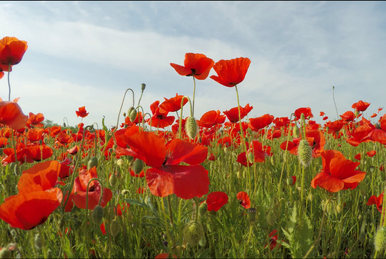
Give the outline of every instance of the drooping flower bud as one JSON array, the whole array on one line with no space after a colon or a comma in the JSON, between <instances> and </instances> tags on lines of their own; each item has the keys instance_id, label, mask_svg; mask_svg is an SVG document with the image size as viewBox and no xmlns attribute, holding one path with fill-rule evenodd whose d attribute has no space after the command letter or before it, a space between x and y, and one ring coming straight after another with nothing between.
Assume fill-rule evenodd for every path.
<instances>
[{"instance_id":1,"label":"drooping flower bud","mask_svg":"<svg viewBox=\"0 0 386 259\"><path fill-rule=\"evenodd\" d=\"M135 109L133 109L129 114L130 121L133 122L134 122L137 116L137 110Z\"/></svg>"},{"instance_id":2,"label":"drooping flower bud","mask_svg":"<svg viewBox=\"0 0 386 259\"><path fill-rule=\"evenodd\" d=\"M299 160L304 167L308 167L310 165L312 158L312 149L309 144L306 140L301 140L298 147L298 156Z\"/></svg>"},{"instance_id":3,"label":"drooping flower bud","mask_svg":"<svg viewBox=\"0 0 386 259\"><path fill-rule=\"evenodd\" d=\"M117 181L117 177L115 173L112 173L109 179L109 182L110 186L115 186L115 185Z\"/></svg>"},{"instance_id":4,"label":"drooping flower bud","mask_svg":"<svg viewBox=\"0 0 386 259\"><path fill-rule=\"evenodd\" d=\"M185 126L185 131L186 133L190 139L194 139L196 137L198 130L197 122L196 121L194 117L189 117L186 119Z\"/></svg>"},{"instance_id":5,"label":"drooping flower bud","mask_svg":"<svg viewBox=\"0 0 386 259\"><path fill-rule=\"evenodd\" d=\"M144 91L146 89L146 85L147 84L143 83L141 85L141 91Z\"/></svg>"},{"instance_id":6,"label":"drooping flower bud","mask_svg":"<svg viewBox=\"0 0 386 259\"><path fill-rule=\"evenodd\" d=\"M104 213L103 210L102 206L98 205L94 208L94 209L92 213L92 220L94 224L98 225L98 226L102 224L102 221Z\"/></svg>"},{"instance_id":7,"label":"drooping flower bud","mask_svg":"<svg viewBox=\"0 0 386 259\"><path fill-rule=\"evenodd\" d=\"M292 131L293 135L293 137L296 138L300 137L299 136L299 132L300 134L299 129L296 124L293 129L293 133Z\"/></svg>"},{"instance_id":8,"label":"drooping flower bud","mask_svg":"<svg viewBox=\"0 0 386 259\"><path fill-rule=\"evenodd\" d=\"M202 224L198 221L191 221L184 227L183 234L184 238L188 244L189 243L192 246L196 246L200 240L204 237L204 230Z\"/></svg>"}]
</instances>

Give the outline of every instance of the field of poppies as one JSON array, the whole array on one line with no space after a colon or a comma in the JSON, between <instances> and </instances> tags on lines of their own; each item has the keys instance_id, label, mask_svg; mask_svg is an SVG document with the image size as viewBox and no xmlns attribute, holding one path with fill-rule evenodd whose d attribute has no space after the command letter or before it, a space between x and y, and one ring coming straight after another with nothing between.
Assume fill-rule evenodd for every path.
<instances>
[{"instance_id":1,"label":"field of poppies","mask_svg":"<svg viewBox=\"0 0 386 259\"><path fill-rule=\"evenodd\" d=\"M316 115L323 119L324 125L316 123L310 107L299 107L287 117L275 117L269 114L247 119L248 113L254 108L250 104L240 105L238 86L243 82L251 62L248 58L214 61L202 54L186 53L184 65L170 64L177 74L193 81L193 96L177 95L163 101L155 100L150 107L142 107L140 101L146 89L145 83L137 87L142 96L130 106L123 99L116 127L107 129L102 118L102 126L78 124L76 128L67 125L47 127L43 113L25 115L16 100L0 101L0 152L2 163L0 177L0 258L248 258L378 258L386 256L386 222L384 218L383 194L385 183L386 116L381 114L382 108L377 108L369 119L362 116L371 104L359 100L335 121L329 121L322 111ZM218 74L209 77L230 90L235 89L235 107L223 112L213 110L207 112L199 119L194 116L196 82L207 79L212 68ZM9 89L12 67L20 63L28 47L27 43L14 37L4 37L0 42L0 79L8 76ZM82 119L89 114L84 106L74 112ZM128 97L134 90L128 88L123 97Z\"/></svg>"}]
</instances>

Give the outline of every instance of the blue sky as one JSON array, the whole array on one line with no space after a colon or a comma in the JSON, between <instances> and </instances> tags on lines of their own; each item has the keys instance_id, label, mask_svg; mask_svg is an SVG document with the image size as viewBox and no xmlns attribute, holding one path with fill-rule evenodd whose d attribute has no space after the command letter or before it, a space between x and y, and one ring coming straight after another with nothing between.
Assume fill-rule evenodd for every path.
<instances>
[{"instance_id":1,"label":"blue sky","mask_svg":"<svg viewBox=\"0 0 386 259\"><path fill-rule=\"evenodd\" d=\"M179 76L169 63L183 64L185 52L201 53L215 60L247 57L251 59L251 64L245 79L239 86L240 103L243 107L248 103L254 107L248 118L270 114L276 117L288 116L299 107L310 107L317 121L322 122L319 112L323 110L332 121L337 118L332 96L332 86L335 86L335 98L339 114L352 109L351 105L360 100L371 103L365 114L369 116L385 105L386 87L385 73L386 63L386 2L380 2L50 2L2 2L0 4L0 37L13 36L28 42L28 49L21 63L14 67L11 74L12 98L20 97L19 103L25 114L42 112L46 118L61 124L65 116L71 126L81 122L74 112L83 105L91 114L82 120L86 125L96 122L101 126L101 120L105 115L107 126L115 125L124 91L129 87L134 90L138 101L141 83L146 83L147 87L141 103L148 113L152 102L180 94L192 96L193 88L192 78ZM203 81L197 81L195 113L198 120L204 112L211 110L225 111L237 106L235 90L221 85L209 78ZM6 100L9 92L5 76L0 82L0 97ZM127 96L123 110L127 110L132 104L132 96ZM184 115L189 115L186 109Z\"/></svg>"}]
</instances>

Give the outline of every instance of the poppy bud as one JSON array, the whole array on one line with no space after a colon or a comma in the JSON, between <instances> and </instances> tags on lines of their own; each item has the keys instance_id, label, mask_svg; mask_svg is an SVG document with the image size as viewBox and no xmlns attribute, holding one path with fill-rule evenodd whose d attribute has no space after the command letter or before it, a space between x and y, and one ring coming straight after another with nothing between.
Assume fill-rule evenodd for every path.
<instances>
[{"instance_id":1,"label":"poppy bud","mask_svg":"<svg viewBox=\"0 0 386 259\"><path fill-rule=\"evenodd\" d=\"M196 121L194 117L189 117L186 119L185 126L185 131L186 133L190 139L194 139L196 137L198 130L197 122Z\"/></svg>"},{"instance_id":2,"label":"poppy bud","mask_svg":"<svg viewBox=\"0 0 386 259\"><path fill-rule=\"evenodd\" d=\"M325 200L323 201L322 202L322 210L326 212L328 213L326 214L332 214L330 213L334 212L334 210L332 202L327 201L329 200Z\"/></svg>"},{"instance_id":3,"label":"poppy bud","mask_svg":"<svg viewBox=\"0 0 386 259\"><path fill-rule=\"evenodd\" d=\"M128 110L127 115L130 117L131 112L136 109L134 107L130 107Z\"/></svg>"},{"instance_id":4,"label":"poppy bud","mask_svg":"<svg viewBox=\"0 0 386 259\"><path fill-rule=\"evenodd\" d=\"M117 159L116 162L116 164L120 167L124 165L124 163L123 159Z\"/></svg>"},{"instance_id":5,"label":"poppy bud","mask_svg":"<svg viewBox=\"0 0 386 259\"><path fill-rule=\"evenodd\" d=\"M300 137L299 136L299 129L296 124L293 129L293 130L292 134L293 132L293 137L296 138Z\"/></svg>"},{"instance_id":6,"label":"poppy bud","mask_svg":"<svg viewBox=\"0 0 386 259\"><path fill-rule=\"evenodd\" d=\"M40 234L39 233L35 235L34 238L34 243L36 248L40 250L42 247L42 242Z\"/></svg>"},{"instance_id":7,"label":"poppy bud","mask_svg":"<svg viewBox=\"0 0 386 259\"><path fill-rule=\"evenodd\" d=\"M203 227L201 223L197 221L191 221L184 227L183 234L184 238L188 244L189 243L192 246L196 246L201 239L203 236L204 238L204 231Z\"/></svg>"},{"instance_id":8,"label":"poppy bud","mask_svg":"<svg viewBox=\"0 0 386 259\"><path fill-rule=\"evenodd\" d=\"M109 182L110 186L115 186L115 185L117 181L117 177L115 173L112 173L109 179Z\"/></svg>"},{"instance_id":9,"label":"poppy bud","mask_svg":"<svg viewBox=\"0 0 386 259\"><path fill-rule=\"evenodd\" d=\"M99 205L97 205L94 209L92 213L92 220L94 224L98 225L98 226L102 224L103 214L104 214L103 212L103 208Z\"/></svg>"},{"instance_id":10,"label":"poppy bud","mask_svg":"<svg viewBox=\"0 0 386 259\"><path fill-rule=\"evenodd\" d=\"M274 157L272 155L270 161L273 166L274 164Z\"/></svg>"},{"instance_id":11,"label":"poppy bud","mask_svg":"<svg viewBox=\"0 0 386 259\"><path fill-rule=\"evenodd\" d=\"M306 140L301 140L298 147L298 157L301 163L304 167L308 167L311 162L312 156L312 149L309 144Z\"/></svg>"},{"instance_id":12,"label":"poppy bud","mask_svg":"<svg viewBox=\"0 0 386 259\"><path fill-rule=\"evenodd\" d=\"M126 113L124 111L123 115L124 119L126 117Z\"/></svg>"},{"instance_id":13,"label":"poppy bud","mask_svg":"<svg viewBox=\"0 0 386 259\"><path fill-rule=\"evenodd\" d=\"M132 171L133 169L134 173L138 175L142 171L144 166L144 162L142 160L138 159L136 159L133 164L132 167Z\"/></svg>"},{"instance_id":14,"label":"poppy bud","mask_svg":"<svg viewBox=\"0 0 386 259\"><path fill-rule=\"evenodd\" d=\"M115 237L117 236L120 230L120 225L119 223L116 219L112 221L110 225L110 231L112 236Z\"/></svg>"},{"instance_id":15,"label":"poppy bud","mask_svg":"<svg viewBox=\"0 0 386 259\"><path fill-rule=\"evenodd\" d=\"M337 203L339 204L336 204L335 209L337 213L341 213L342 211L342 209L343 207L341 203Z\"/></svg>"},{"instance_id":16,"label":"poppy bud","mask_svg":"<svg viewBox=\"0 0 386 259\"><path fill-rule=\"evenodd\" d=\"M199 207L199 216L202 217L206 214L207 210L208 207L206 202L202 203Z\"/></svg>"},{"instance_id":17,"label":"poppy bud","mask_svg":"<svg viewBox=\"0 0 386 259\"><path fill-rule=\"evenodd\" d=\"M92 157L88 162L88 170L89 170L95 166L96 168L98 165L98 161L97 157Z\"/></svg>"},{"instance_id":18,"label":"poppy bud","mask_svg":"<svg viewBox=\"0 0 386 259\"><path fill-rule=\"evenodd\" d=\"M134 122L137 116L137 112L136 109L134 109L129 113L129 117L132 123L133 122Z\"/></svg>"},{"instance_id":19,"label":"poppy bud","mask_svg":"<svg viewBox=\"0 0 386 259\"><path fill-rule=\"evenodd\" d=\"M141 85L141 91L144 91L146 87L146 85L147 84L143 83Z\"/></svg>"},{"instance_id":20,"label":"poppy bud","mask_svg":"<svg viewBox=\"0 0 386 259\"><path fill-rule=\"evenodd\" d=\"M375 235L374 241L375 249L378 252L383 252L386 246L386 227L379 227Z\"/></svg>"},{"instance_id":21,"label":"poppy bud","mask_svg":"<svg viewBox=\"0 0 386 259\"><path fill-rule=\"evenodd\" d=\"M239 180L242 176L239 170L238 172L237 170L236 175L238 179L239 177Z\"/></svg>"},{"instance_id":22,"label":"poppy bud","mask_svg":"<svg viewBox=\"0 0 386 259\"><path fill-rule=\"evenodd\" d=\"M276 223L276 219L277 219L275 214L273 210L270 210L268 213L267 218L266 216L267 223L271 226L272 226Z\"/></svg>"}]
</instances>

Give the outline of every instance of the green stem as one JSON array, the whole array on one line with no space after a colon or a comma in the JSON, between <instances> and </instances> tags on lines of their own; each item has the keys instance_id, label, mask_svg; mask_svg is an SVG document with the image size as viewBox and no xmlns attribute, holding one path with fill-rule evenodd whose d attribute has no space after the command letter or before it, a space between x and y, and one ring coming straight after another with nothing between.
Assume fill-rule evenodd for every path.
<instances>
[{"instance_id":1,"label":"green stem","mask_svg":"<svg viewBox=\"0 0 386 259\"><path fill-rule=\"evenodd\" d=\"M130 91L132 92L133 96L133 108L135 104L134 99L134 92L131 88L127 88L125 92L123 98L120 108L118 115L117 122L115 130L117 130L118 129L119 121L120 114L122 109L125 98L127 91L131 90Z\"/></svg>"},{"instance_id":2,"label":"green stem","mask_svg":"<svg viewBox=\"0 0 386 259\"><path fill-rule=\"evenodd\" d=\"M192 115L190 116L194 117L194 111L195 97L196 86L195 77L193 76L194 87L193 94L193 100L192 98L193 102L192 100L193 104L193 113L191 112Z\"/></svg>"},{"instance_id":3,"label":"green stem","mask_svg":"<svg viewBox=\"0 0 386 259\"><path fill-rule=\"evenodd\" d=\"M244 149L245 153L247 150L247 149L244 138L244 134L242 126L241 117L241 110L240 106L239 97L237 86L236 84L235 87L237 98L238 109L239 117L239 121L241 136Z\"/></svg>"}]
</instances>

